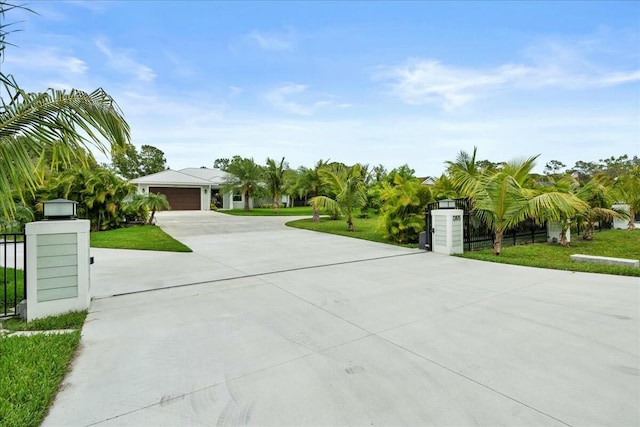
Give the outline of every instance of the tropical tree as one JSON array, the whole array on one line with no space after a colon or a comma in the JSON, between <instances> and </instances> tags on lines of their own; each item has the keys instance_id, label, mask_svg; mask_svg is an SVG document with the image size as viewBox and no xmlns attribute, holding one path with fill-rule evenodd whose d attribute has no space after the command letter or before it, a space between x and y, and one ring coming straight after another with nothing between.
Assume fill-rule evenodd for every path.
<instances>
[{"instance_id":1,"label":"tropical tree","mask_svg":"<svg viewBox=\"0 0 640 427\"><path fill-rule=\"evenodd\" d=\"M380 194L383 204L381 210L381 224L386 231L387 237L398 243L416 242L420 232L424 230L424 214L426 206L431 199L431 193L428 187L424 185L416 178L407 178L399 174L394 177L394 186L384 181Z\"/></svg>"},{"instance_id":2,"label":"tropical tree","mask_svg":"<svg viewBox=\"0 0 640 427\"><path fill-rule=\"evenodd\" d=\"M244 211L250 211L249 203L250 197L254 196L262 190L261 185L263 178L264 168L259 165L251 158L243 158L239 156L234 156L227 166L226 171L230 174L222 187L224 192L243 193L244 201Z\"/></svg>"},{"instance_id":3,"label":"tropical tree","mask_svg":"<svg viewBox=\"0 0 640 427\"><path fill-rule=\"evenodd\" d=\"M495 171L488 171L480 174L470 192L474 208L486 225L494 231L494 240L493 253L498 256L501 251L504 232L526 219L541 221L551 219L559 220L581 210L585 206L575 195L556 191L545 192L525 187L530 173L538 156L516 160L504 163L502 169Z\"/></svg>"},{"instance_id":4,"label":"tropical tree","mask_svg":"<svg viewBox=\"0 0 640 427\"><path fill-rule=\"evenodd\" d=\"M577 223L584 226L583 237L584 240L592 240L596 222L601 221L611 221L614 219L625 219L624 215L616 211L611 208L616 198L612 188L612 180L606 174L599 174L591 178L591 179L577 190L576 196L585 202L586 206L576 217Z\"/></svg>"},{"instance_id":5,"label":"tropical tree","mask_svg":"<svg viewBox=\"0 0 640 427\"><path fill-rule=\"evenodd\" d=\"M635 230L635 217L637 212L640 212L640 166L635 166L618 178L613 187L615 198L616 196L618 202L623 202L629 205L629 215L628 230Z\"/></svg>"},{"instance_id":6,"label":"tropical tree","mask_svg":"<svg viewBox=\"0 0 640 427\"><path fill-rule=\"evenodd\" d=\"M285 179L285 172L288 168L288 166L285 162L284 156L278 164L274 159L267 158L266 163L266 167L264 170L264 179L268 193L271 195L273 202L273 206L277 215L279 212L279 207L282 193L284 189Z\"/></svg>"},{"instance_id":7,"label":"tropical tree","mask_svg":"<svg viewBox=\"0 0 640 427\"><path fill-rule=\"evenodd\" d=\"M447 166L447 171L449 175L452 186L456 193L463 197L468 197L472 196L479 182L481 171L476 162L477 147L474 147L474 151L470 154L465 151L460 151L456 157L454 162L449 161L445 162Z\"/></svg>"},{"instance_id":8,"label":"tropical tree","mask_svg":"<svg viewBox=\"0 0 640 427\"><path fill-rule=\"evenodd\" d=\"M347 166L341 163L332 163L319 169L319 174L324 185L326 185L329 191L335 194L335 198L321 195L313 197L309 202L315 209L327 209L331 211L335 211L347 217L347 221L348 231L355 231L353 220L353 214L355 210L363 207L367 201L366 185L364 183L362 171L362 166L358 164L351 166Z\"/></svg>"},{"instance_id":9,"label":"tropical tree","mask_svg":"<svg viewBox=\"0 0 640 427\"><path fill-rule=\"evenodd\" d=\"M435 182L431 189L432 195L435 200L452 199L460 197L460 195L457 191L452 181L446 174L442 174Z\"/></svg>"},{"instance_id":10,"label":"tropical tree","mask_svg":"<svg viewBox=\"0 0 640 427\"><path fill-rule=\"evenodd\" d=\"M39 153L52 146L58 144L58 152L64 153L63 158L75 160L79 152L83 153L91 147L106 153L109 147L113 150L123 149L129 141L129 128L117 104L104 90L98 89L89 93L74 89L67 91L52 89L39 93L29 93L20 88L13 76L0 72L0 209L4 216L11 216L15 210L15 199L10 195L15 194L19 200L24 200L25 193L33 193L42 183L34 172ZM0 60L4 59L8 24L3 19L6 12L22 6L1 2L0 7Z\"/></svg>"},{"instance_id":11,"label":"tropical tree","mask_svg":"<svg viewBox=\"0 0 640 427\"><path fill-rule=\"evenodd\" d=\"M155 215L158 210L170 210L170 205L165 195L161 194L150 193L140 200L145 208L151 212L147 220L147 224L153 224Z\"/></svg>"},{"instance_id":12,"label":"tropical tree","mask_svg":"<svg viewBox=\"0 0 640 427\"><path fill-rule=\"evenodd\" d=\"M298 195L301 197L315 197L320 195L323 190L324 183L321 175L320 170L325 167L328 163L321 159L320 159L313 168L307 168L303 166L298 169L298 181L296 186L298 190ZM317 205L311 203L313 210L313 222L320 222L320 212Z\"/></svg>"},{"instance_id":13,"label":"tropical tree","mask_svg":"<svg viewBox=\"0 0 640 427\"><path fill-rule=\"evenodd\" d=\"M78 217L90 219L92 231L100 231L118 227L121 225L123 213L121 209L123 202L134 190L134 186L123 180L109 170L97 166L90 169L79 167L67 170L50 178L44 188L39 191L42 200L62 198L78 201Z\"/></svg>"}]
</instances>

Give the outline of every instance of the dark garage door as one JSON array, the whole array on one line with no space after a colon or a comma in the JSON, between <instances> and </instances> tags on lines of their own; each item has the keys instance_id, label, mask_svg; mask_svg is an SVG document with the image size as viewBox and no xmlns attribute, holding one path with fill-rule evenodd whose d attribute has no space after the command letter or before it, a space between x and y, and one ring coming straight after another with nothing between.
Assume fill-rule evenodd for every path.
<instances>
[{"instance_id":1,"label":"dark garage door","mask_svg":"<svg viewBox=\"0 0 640 427\"><path fill-rule=\"evenodd\" d=\"M168 200L172 210L201 210L201 203L200 188L182 188L160 187L149 187L149 193L157 193L164 194Z\"/></svg>"}]
</instances>

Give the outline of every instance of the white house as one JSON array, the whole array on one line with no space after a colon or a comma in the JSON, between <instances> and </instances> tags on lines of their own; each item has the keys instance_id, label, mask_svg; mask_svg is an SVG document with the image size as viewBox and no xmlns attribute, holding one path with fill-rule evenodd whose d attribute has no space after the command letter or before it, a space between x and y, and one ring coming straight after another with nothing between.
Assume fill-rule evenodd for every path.
<instances>
[{"instance_id":1,"label":"white house","mask_svg":"<svg viewBox=\"0 0 640 427\"><path fill-rule=\"evenodd\" d=\"M129 181L137 186L137 192L141 194L158 193L163 194L167 197L172 210L210 210L211 203L222 209L242 208L244 204L243 195L234 195L230 193L223 194L221 188L229 174L221 170L205 168L186 168L177 171L169 169L153 174L137 178ZM249 204L252 206L252 199Z\"/></svg>"}]
</instances>

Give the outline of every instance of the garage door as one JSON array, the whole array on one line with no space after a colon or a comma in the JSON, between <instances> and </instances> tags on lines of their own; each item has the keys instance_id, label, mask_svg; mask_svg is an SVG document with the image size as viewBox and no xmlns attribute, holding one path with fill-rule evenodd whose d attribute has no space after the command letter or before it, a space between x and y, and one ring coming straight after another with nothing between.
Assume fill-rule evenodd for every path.
<instances>
[{"instance_id":1,"label":"garage door","mask_svg":"<svg viewBox=\"0 0 640 427\"><path fill-rule=\"evenodd\" d=\"M160 187L150 187L148 192L164 194L168 200L172 210L201 210L201 198L200 194L201 190L200 188L182 188Z\"/></svg>"}]
</instances>

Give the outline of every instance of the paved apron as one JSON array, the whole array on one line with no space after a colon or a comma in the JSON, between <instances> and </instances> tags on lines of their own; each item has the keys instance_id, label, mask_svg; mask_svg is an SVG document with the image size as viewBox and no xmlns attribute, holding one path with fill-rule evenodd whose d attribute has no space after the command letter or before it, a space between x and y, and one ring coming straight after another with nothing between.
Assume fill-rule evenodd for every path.
<instances>
[{"instance_id":1,"label":"paved apron","mask_svg":"<svg viewBox=\"0 0 640 427\"><path fill-rule=\"evenodd\" d=\"M481 262L284 227L285 218L234 217L212 212L162 212L158 218L159 226L195 250L191 254L93 249L92 292L95 297L83 333L79 353L44 426L125 425L140 426L211 425L365 426L584 425L636 426L640 424L640 281L636 278L548 270Z\"/></svg>"}]
</instances>

